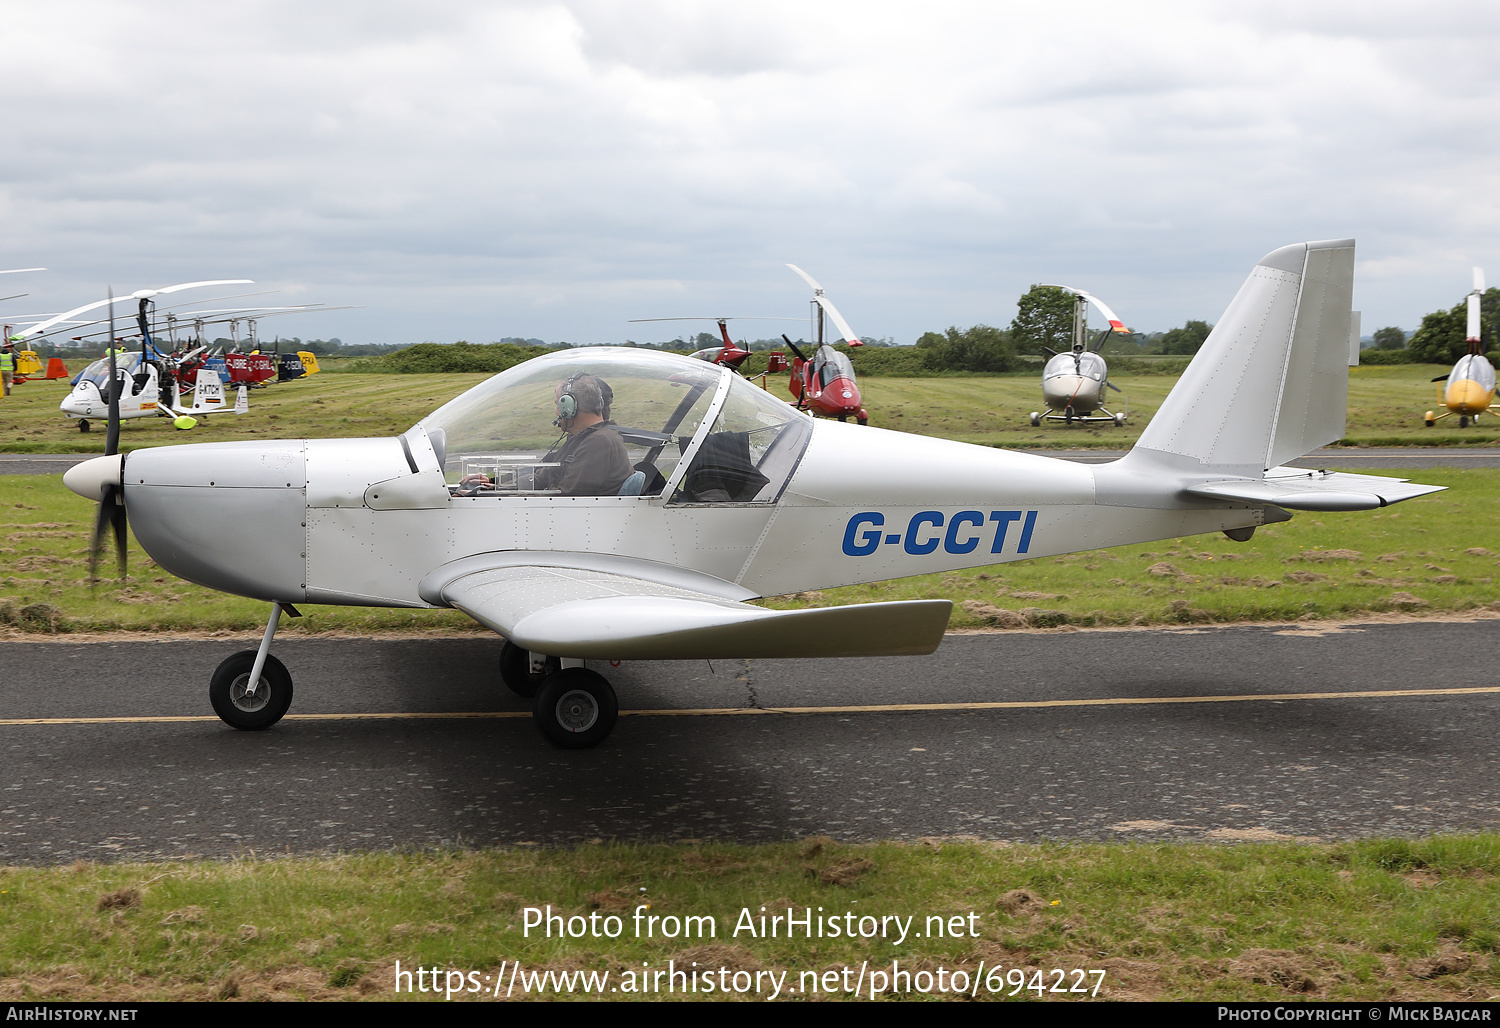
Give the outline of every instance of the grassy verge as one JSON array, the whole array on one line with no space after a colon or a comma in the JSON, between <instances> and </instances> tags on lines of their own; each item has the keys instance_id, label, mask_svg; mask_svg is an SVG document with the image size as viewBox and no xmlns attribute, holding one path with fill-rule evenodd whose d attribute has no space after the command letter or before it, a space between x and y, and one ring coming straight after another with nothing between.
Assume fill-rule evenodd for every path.
<instances>
[{"instance_id":1,"label":"grassy verge","mask_svg":"<svg viewBox=\"0 0 1500 1028\"><path fill-rule=\"evenodd\" d=\"M1134 443L1177 379L1173 376L1116 374L1123 396L1112 394L1112 410L1129 410L1130 420L1125 427L1048 424L1032 429L1027 414L1041 408L1039 374L916 378L870 377L860 383L872 426L989 445L1024 448L1126 448ZM200 441L381 436L400 433L441 404L489 376L471 373L398 375L353 372L318 376L252 391L249 415L207 417L191 432L175 432L164 418L126 421L121 438L124 448ZM1427 365L1351 368L1345 445L1368 446L1493 445L1500 441L1500 419L1486 418L1462 431L1451 417L1430 430L1422 426L1421 413L1435 405L1435 387L1428 379L1448 369ZM0 400L0 452L103 452L103 430L83 434L57 411L67 389L66 382L33 381L17 387L11 397ZM770 381L776 394L788 399L784 375Z\"/></svg>"},{"instance_id":2,"label":"grassy verge","mask_svg":"<svg viewBox=\"0 0 1500 1028\"><path fill-rule=\"evenodd\" d=\"M954 839L842 847L828 839L760 846L599 844L563 851L515 850L214 862L0 869L0 999L395 998L395 965L469 971L485 995L516 960L526 972L607 971L617 989L634 973L675 966L782 974L782 998L808 998L815 976L823 996L847 998L842 968L890 969L892 960L911 971L964 970L972 983L981 965L1020 975L990 979L1002 997L1040 970L1103 970L1100 999L1493 999L1500 989L1500 836L1483 835L1333 844L1308 843L1012 846ZM906 938L855 938L758 937L760 907L857 925L860 917L912 917ZM561 917L620 917L619 937L547 938L526 929L525 907L550 905ZM637 937L632 911L645 902L648 916L713 918L714 937ZM861 997L896 995L873 987L866 973ZM741 930L743 910L755 919L756 937ZM941 918L947 931L937 938L928 917ZM1015 999L1038 999L1022 985Z\"/></svg>"},{"instance_id":3,"label":"grassy verge","mask_svg":"<svg viewBox=\"0 0 1500 1028\"><path fill-rule=\"evenodd\" d=\"M1474 514L1500 505L1500 470L1426 469L1403 473L1451 490L1375 512L1299 515L1290 522L1263 528L1245 545L1218 536L1199 536L775 598L766 603L780 608L919 598L954 599L953 628L1154 624L1343 618L1374 612L1445 613L1478 611L1500 601L1500 552L1490 551L1487 523ZM0 476L0 631L183 631L254 630L263 624L266 605L187 584L156 567L131 539L128 580L122 585L111 576L92 589L87 581L85 548L95 506L64 489L58 476ZM285 625L288 631L470 631L477 627L459 612L308 606L306 618Z\"/></svg>"}]
</instances>

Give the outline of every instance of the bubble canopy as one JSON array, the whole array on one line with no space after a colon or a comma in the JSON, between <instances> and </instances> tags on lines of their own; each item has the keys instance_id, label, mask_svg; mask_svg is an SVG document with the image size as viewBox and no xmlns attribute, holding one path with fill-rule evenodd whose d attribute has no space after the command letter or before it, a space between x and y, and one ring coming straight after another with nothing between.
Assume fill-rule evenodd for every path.
<instances>
[{"instance_id":1,"label":"bubble canopy","mask_svg":"<svg viewBox=\"0 0 1500 1028\"><path fill-rule=\"evenodd\" d=\"M544 496L558 493L552 484L570 437L558 425L557 386L577 375L590 375L602 385L607 424L596 431L617 434L624 443L633 472L617 496L668 496L673 504L760 503L775 501L795 467L811 433L811 418L725 368L677 355L630 348L591 347L559 351L528 360L468 390L418 423L441 453L450 490L469 495L465 481L483 475L479 496Z\"/></svg>"}]
</instances>

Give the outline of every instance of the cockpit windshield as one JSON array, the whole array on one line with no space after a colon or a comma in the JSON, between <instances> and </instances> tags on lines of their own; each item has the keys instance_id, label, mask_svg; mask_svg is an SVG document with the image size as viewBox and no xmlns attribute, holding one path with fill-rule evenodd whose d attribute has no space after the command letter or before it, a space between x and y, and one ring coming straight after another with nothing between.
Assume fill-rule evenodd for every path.
<instances>
[{"instance_id":1,"label":"cockpit windshield","mask_svg":"<svg viewBox=\"0 0 1500 1028\"><path fill-rule=\"evenodd\" d=\"M693 460L671 497L673 503L767 502L776 499L795 468L811 432L811 419L727 369L677 355L637 349L593 347L561 351L524 362L469 390L418 423L440 455L451 493L462 496L661 495L686 455Z\"/></svg>"},{"instance_id":2,"label":"cockpit windshield","mask_svg":"<svg viewBox=\"0 0 1500 1028\"><path fill-rule=\"evenodd\" d=\"M1485 355L1467 355L1458 361L1449 377L1450 381L1468 380L1477 383L1481 388L1494 389L1496 384L1495 369Z\"/></svg>"},{"instance_id":3,"label":"cockpit windshield","mask_svg":"<svg viewBox=\"0 0 1500 1028\"><path fill-rule=\"evenodd\" d=\"M101 394L105 393L110 377L110 361L106 357L92 362L79 377L78 382L90 382L100 389ZM116 373L134 374L139 368L141 356L138 352L118 355L115 360Z\"/></svg>"},{"instance_id":4,"label":"cockpit windshield","mask_svg":"<svg viewBox=\"0 0 1500 1028\"><path fill-rule=\"evenodd\" d=\"M1100 382L1104 377L1107 366L1105 360L1097 353L1087 351L1076 354L1070 352L1060 353L1048 360L1043 373L1044 380L1066 375L1071 376L1079 375Z\"/></svg>"},{"instance_id":5,"label":"cockpit windshield","mask_svg":"<svg viewBox=\"0 0 1500 1028\"><path fill-rule=\"evenodd\" d=\"M855 376L852 364L846 355L830 346L821 345L816 354L814 360L820 390L825 389L836 379L843 378L853 381Z\"/></svg>"},{"instance_id":6,"label":"cockpit windshield","mask_svg":"<svg viewBox=\"0 0 1500 1028\"><path fill-rule=\"evenodd\" d=\"M633 349L592 347L561 351L529 360L497 375L444 405L420 423L444 454L444 472L450 486L463 492L478 482L482 492L515 495L659 494L709 413L725 369L681 356ZM597 392L579 389L580 413L589 423L603 417L602 426L592 429L585 453L562 426L559 386L582 377L597 383ZM601 473L580 479L565 475L564 463L600 463Z\"/></svg>"}]
</instances>

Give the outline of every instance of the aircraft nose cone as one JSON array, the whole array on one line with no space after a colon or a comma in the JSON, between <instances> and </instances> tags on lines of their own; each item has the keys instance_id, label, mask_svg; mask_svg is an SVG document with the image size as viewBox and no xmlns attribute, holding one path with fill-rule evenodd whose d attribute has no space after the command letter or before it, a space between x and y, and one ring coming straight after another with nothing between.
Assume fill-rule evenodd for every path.
<instances>
[{"instance_id":1,"label":"aircraft nose cone","mask_svg":"<svg viewBox=\"0 0 1500 1028\"><path fill-rule=\"evenodd\" d=\"M69 469L64 473L63 484L76 494L95 501L103 500L103 490L106 485L120 486L122 482L124 454L117 454L92 458Z\"/></svg>"}]
</instances>

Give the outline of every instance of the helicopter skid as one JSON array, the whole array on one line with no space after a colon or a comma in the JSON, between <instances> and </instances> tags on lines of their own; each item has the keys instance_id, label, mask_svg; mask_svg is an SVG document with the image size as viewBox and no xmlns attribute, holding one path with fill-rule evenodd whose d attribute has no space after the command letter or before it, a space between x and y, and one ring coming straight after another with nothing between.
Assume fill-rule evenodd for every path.
<instances>
[{"instance_id":1,"label":"helicopter skid","mask_svg":"<svg viewBox=\"0 0 1500 1028\"><path fill-rule=\"evenodd\" d=\"M1120 424L1116 415L1101 407L1097 409L1102 413L1078 414L1069 414L1049 408L1039 416L1039 420L1086 424L1095 423Z\"/></svg>"}]
</instances>

